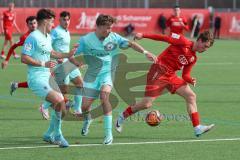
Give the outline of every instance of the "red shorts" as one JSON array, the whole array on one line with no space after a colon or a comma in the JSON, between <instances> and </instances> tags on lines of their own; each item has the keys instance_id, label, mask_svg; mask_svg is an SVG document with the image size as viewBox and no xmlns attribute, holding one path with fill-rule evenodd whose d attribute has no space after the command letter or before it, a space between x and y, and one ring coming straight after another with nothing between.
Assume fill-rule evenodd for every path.
<instances>
[{"instance_id":1,"label":"red shorts","mask_svg":"<svg viewBox=\"0 0 240 160\"><path fill-rule=\"evenodd\" d=\"M173 94L175 93L177 89L187 84L184 80L179 77L173 72L170 71L165 67L158 64L153 64L150 69L147 75L147 83L145 89L145 96L148 97L157 97L167 92L171 92Z\"/></svg>"},{"instance_id":2,"label":"red shorts","mask_svg":"<svg viewBox=\"0 0 240 160\"><path fill-rule=\"evenodd\" d=\"M4 28L5 41L6 40L11 40L12 38L12 28Z\"/></svg>"}]
</instances>

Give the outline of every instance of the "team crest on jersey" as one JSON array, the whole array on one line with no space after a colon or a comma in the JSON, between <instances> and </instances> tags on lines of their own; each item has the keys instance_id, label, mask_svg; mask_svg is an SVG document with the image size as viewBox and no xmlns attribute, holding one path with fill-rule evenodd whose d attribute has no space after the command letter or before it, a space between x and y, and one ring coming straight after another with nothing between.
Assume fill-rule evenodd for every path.
<instances>
[{"instance_id":1,"label":"team crest on jersey","mask_svg":"<svg viewBox=\"0 0 240 160\"><path fill-rule=\"evenodd\" d=\"M118 45L112 42L110 42L108 43L104 46L104 50L106 51L110 51L114 50L117 46Z\"/></svg>"},{"instance_id":2,"label":"team crest on jersey","mask_svg":"<svg viewBox=\"0 0 240 160\"><path fill-rule=\"evenodd\" d=\"M185 56L184 55L180 55L178 58L179 62L183 65L187 65L188 63L188 62Z\"/></svg>"},{"instance_id":3,"label":"team crest on jersey","mask_svg":"<svg viewBox=\"0 0 240 160\"><path fill-rule=\"evenodd\" d=\"M192 56L189 61L192 62L196 59L194 58L196 57Z\"/></svg>"},{"instance_id":4,"label":"team crest on jersey","mask_svg":"<svg viewBox=\"0 0 240 160\"><path fill-rule=\"evenodd\" d=\"M28 43L27 42L24 46L24 50L26 51L30 51L32 48L32 44Z\"/></svg>"}]
</instances>

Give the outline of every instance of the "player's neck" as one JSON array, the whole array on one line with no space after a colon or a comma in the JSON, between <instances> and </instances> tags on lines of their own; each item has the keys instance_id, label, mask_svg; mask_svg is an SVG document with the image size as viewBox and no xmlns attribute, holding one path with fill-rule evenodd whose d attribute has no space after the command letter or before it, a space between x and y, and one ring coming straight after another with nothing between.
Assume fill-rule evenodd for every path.
<instances>
[{"instance_id":1,"label":"player's neck","mask_svg":"<svg viewBox=\"0 0 240 160\"><path fill-rule=\"evenodd\" d=\"M45 26L40 26L39 24L38 29L43 35L47 36L47 32Z\"/></svg>"},{"instance_id":2,"label":"player's neck","mask_svg":"<svg viewBox=\"0 0 240 160\"><path fill-rule=\"evenodd\" d=\"M198 43L194 42L192 47L192 51L196 52L197 48L197 44Z\"/></svg>"},{"instance_id":3,"label":"player's neck","mask_svg":"<svg viewBox=\"0 0 240 160\"><path fill-rule=\"evenodd\" d=\"M97 37L100 41L102 41L106 38L104 37L102 37L101 34L99 34L96 30L95 33Z\"/></svg>"}]
</instances>

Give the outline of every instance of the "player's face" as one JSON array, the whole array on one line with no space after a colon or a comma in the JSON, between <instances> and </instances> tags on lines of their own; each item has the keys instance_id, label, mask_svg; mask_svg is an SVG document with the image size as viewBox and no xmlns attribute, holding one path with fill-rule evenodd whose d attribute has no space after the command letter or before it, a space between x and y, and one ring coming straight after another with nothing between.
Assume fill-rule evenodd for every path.
<instances>
[{"instance_id":1,"label":"player's face","mask_svg":"<svg viewBox=\"0 0 240 160\"><path fill-rule=\"evenodd\" d=\"M29 30L32 31L36 30L37 26L37 22L35 18L34 20L30 21L29 21L27 25Z\"/></svg>"},{"instance_id":2,"label":"player's face","mask_svg":"<svg viewBox=\"0 0 240 160\"><path fill-rule=\"evenodd\" d=\"M196 49L197 52L201 53L207 50L210 46L210 42L209 41L205 42L202 42L202 40L198 40L197 42Z\"/></svg>"},{"instance_id":3,"label":"player's face","mask_svg":"<svg viewBox=\"0 0 240 160\"><path fill-rule=\"evenodd\" d=\"M180 12L181 12L180 8L174 8L174 15L178 17L180 16Z\"/></svg>"},{"instance_id":4,"label":"player's face","mask_svg":"<svg viewBox=\"0 0 240 160\"><path fill-rule=\"evenodd\" d=\"M68 16L64 17L60 17L59 22L60 20L60 26L65 29L67 29L69 27L70 23L70 17Z\"/></svg>"},{"instance_id":5,"label":"player's face","mask_svg":"<svg viewBox=\"0 0 240 160\"><path fill-rule=\"evenodd\" d=\"M54 18L50 18L52 19L47 19L45 20L46 30L47 34L48 32L49 34L52 29L54 25Z\"/></svg>"},{"instance_id":6,"label":"player's face","mask_svg":"<svg viewBox=\"0 0 240 160\"><path fill-rule=\"evenodd\" d=\"M9 5L9 9L11 12L14 8L14 3L10 3Z\"/></svg>"},{"instance_id":7,"label":"player's face","mask_svg":"<svg viewBox=\"0 0 240 160\"><path fill-rule=\"evenodd\" d=\"M100 34L100 37L104 38L108 37L108 35L112 32L112 28L113 26L111 23L111 25L97 26L97 31L99 36Z\"/></svg>"}]
</instances>

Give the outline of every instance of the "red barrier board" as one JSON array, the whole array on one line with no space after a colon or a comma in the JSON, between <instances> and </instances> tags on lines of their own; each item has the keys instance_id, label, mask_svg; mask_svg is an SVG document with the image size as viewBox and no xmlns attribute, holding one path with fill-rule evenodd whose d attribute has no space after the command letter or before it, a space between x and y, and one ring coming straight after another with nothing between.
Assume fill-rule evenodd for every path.
<instances>
[{"instance_id":1,"label":"red barrier board","mask_svg":"<svg viewBox=\"0 0 240 160\"><path fill-rule=\"evenodd\" d=\"M225 38L240 38L240 12L216 12L215 14L215 18L217 16L221 17L221 22L220 37Z\"/></svg>"},{"instance_id":2,"label":"red barrier board","mask_svg":"<svg viewBox=\"0 0 240 160\"><path fill-rule=\"evenodd\" d=\"M72 33L84 34L95 29L95 21L97 16L102 13L111 15L117 18L118 22L114 27L114 31L121 32L125 26L131 23L135 26L135 32L158 32L159 28L157 22L160 14L163 12L166 18L170 17L172 13L172 9L129 9L113 9L81 8L52 8L56 13L57 17L55 21L55 25L59 24L58 23L58 16L61 11L66 10L71 13L71 22L69 30ZM182 9L181 15L188 19L190 23L192 18L197 14L200 17L201 29L209 29L209 13L207 9ZM27 29L25 23L26 16L35 15L39 8L16 8L16 22L22 31L26 31ZM0 12L7 9L5 8L0 8Z\"/></svg>"}]
</instances>

